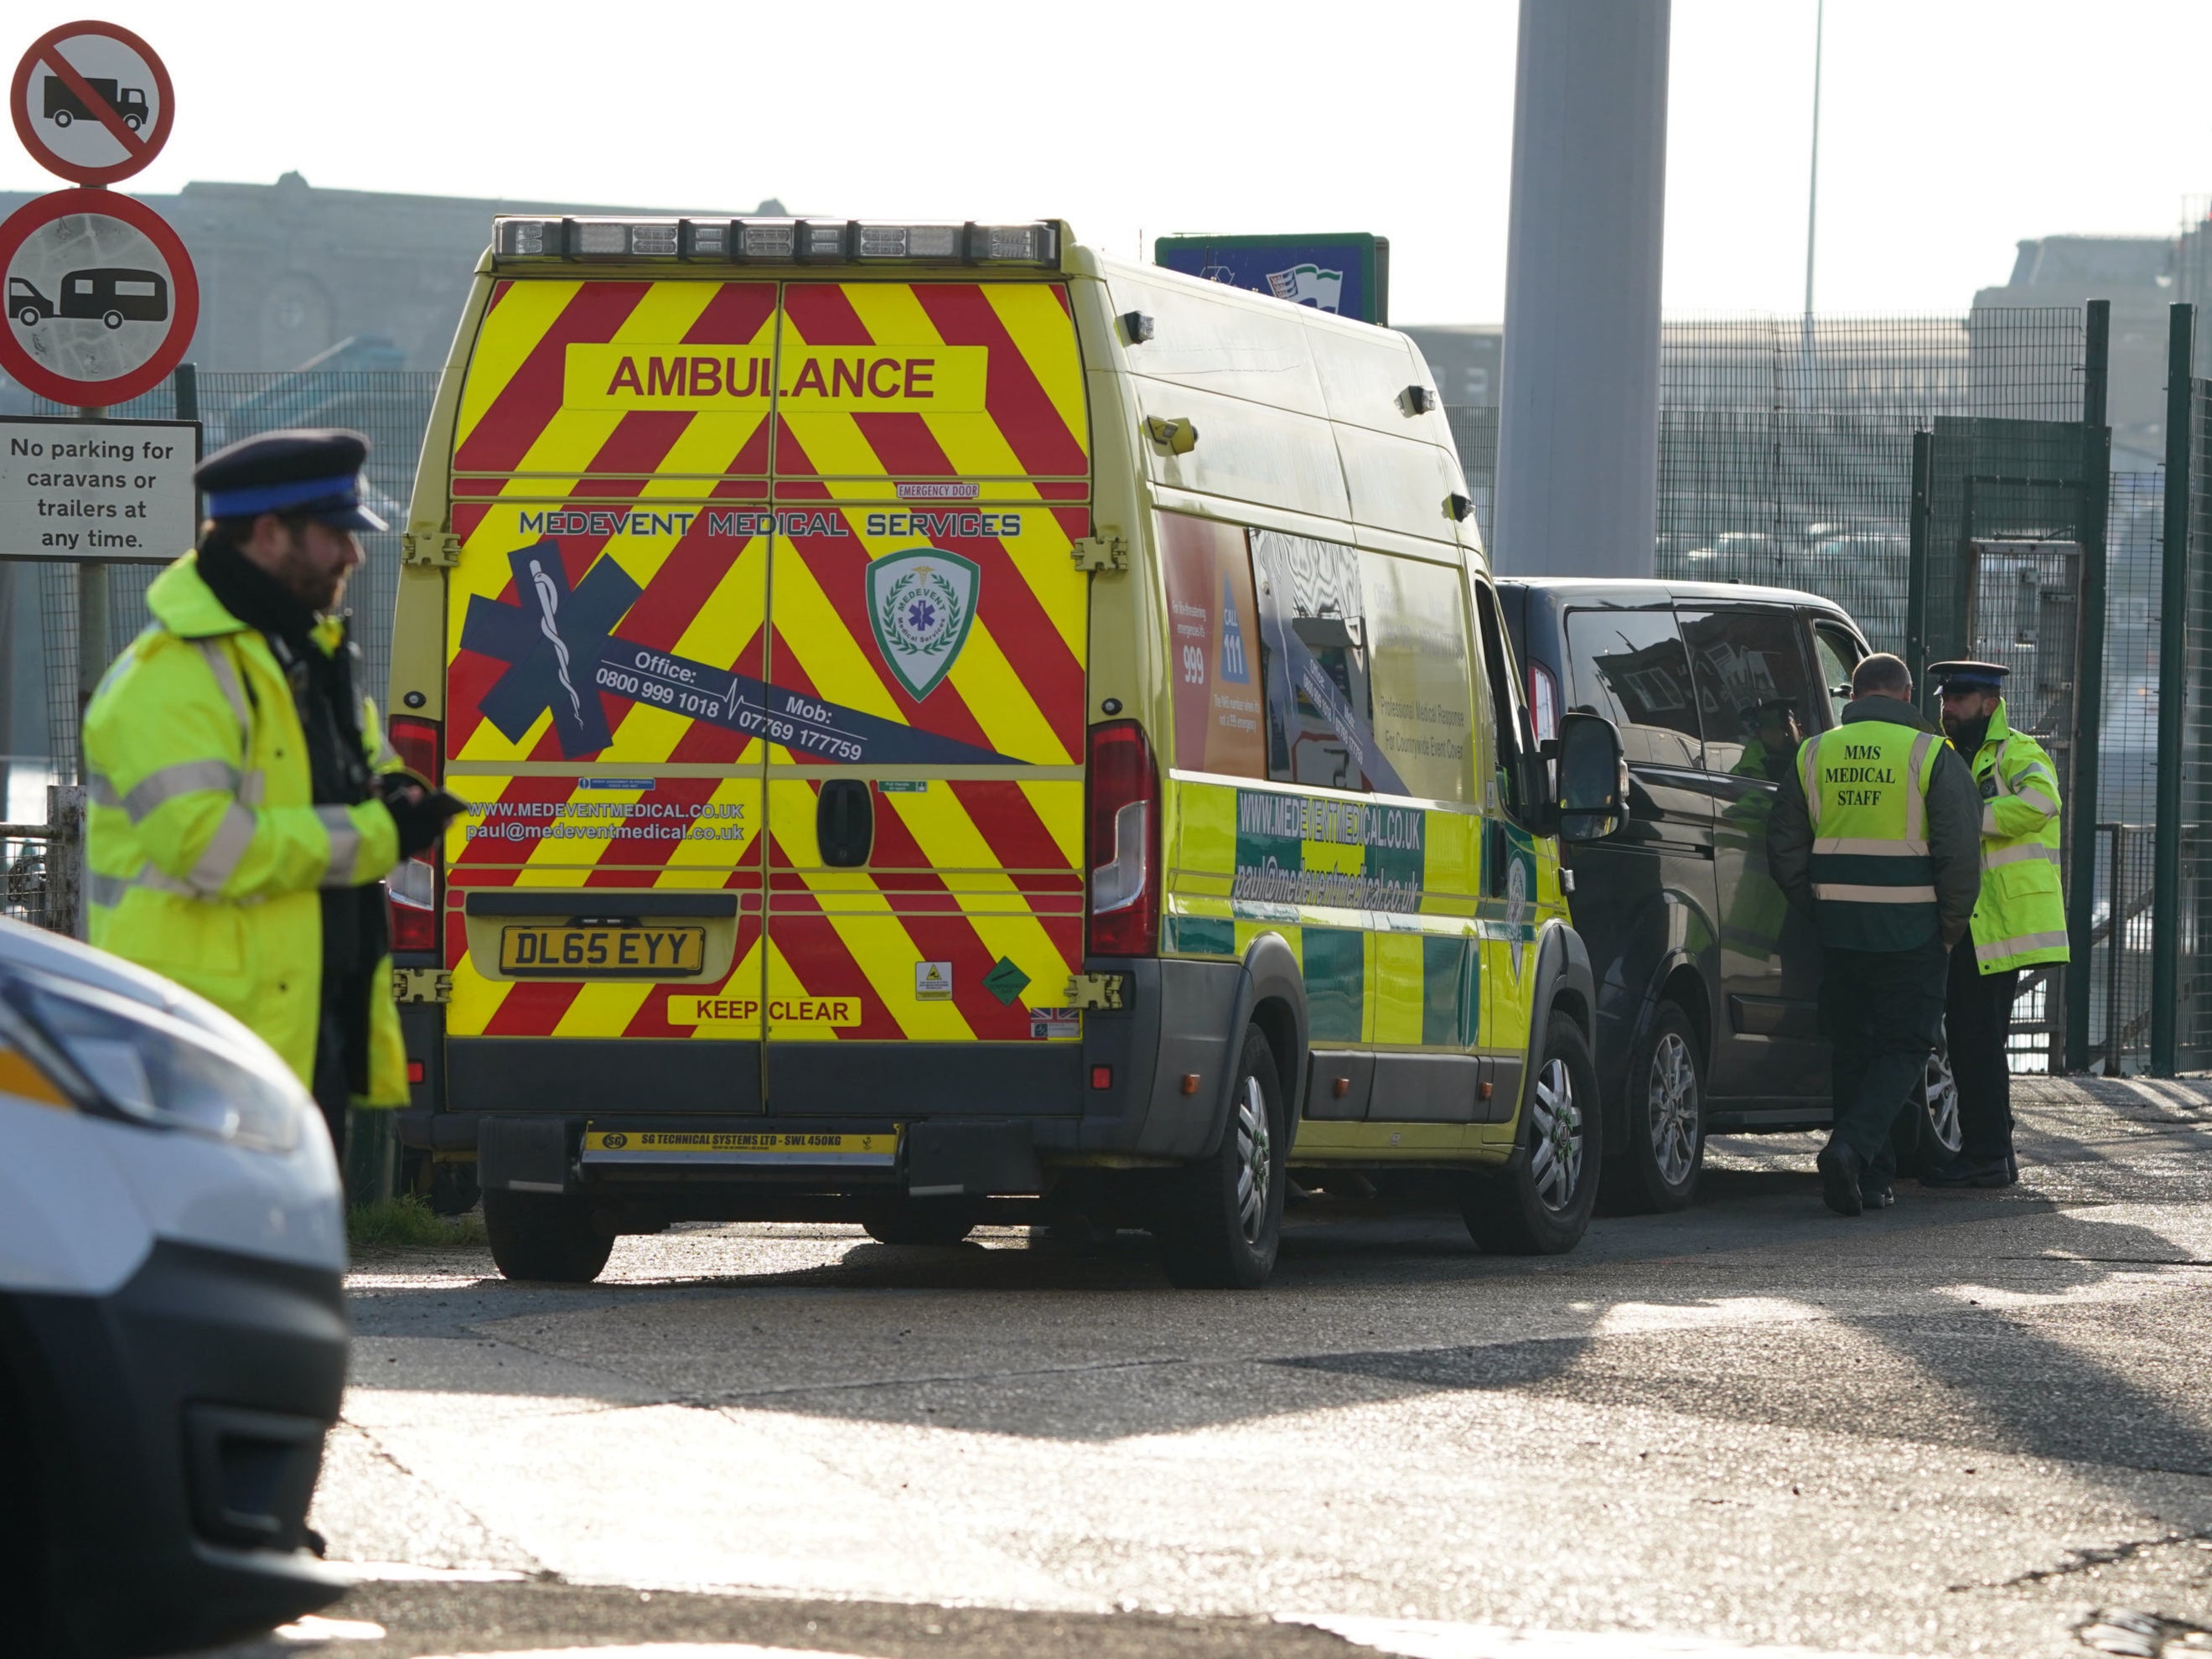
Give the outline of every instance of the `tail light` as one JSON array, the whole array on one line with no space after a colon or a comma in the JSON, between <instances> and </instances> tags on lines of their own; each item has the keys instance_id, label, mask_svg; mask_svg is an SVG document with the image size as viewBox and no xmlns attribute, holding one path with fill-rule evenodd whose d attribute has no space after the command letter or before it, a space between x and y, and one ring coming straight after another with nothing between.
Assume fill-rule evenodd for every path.
<instances>
[{"instance_id":1,"label":"tail light","mask_svg":"<svg viewBox=\"0 0 2212 1659\"><path fill-rule=\"evenodd\" d=\"M1157 775L1146 738L1136 722L1118 721L1091 727L1088 769L1087 860L1090 869L1089 949L1096 956L1148 956L1157 952L1158 939L1158 809Z\"/></svg>"},{"instance_id":2,"label":"tail light","mask_svg":"<svg viewBox=\"0 0 2212 1659\"><path fill-rule=\"evenodd\" d=\"M439 950L440 883L435 848L400 863L386 879L391 918L391 948L396 952L434 953ZM435 786L441 776L441 732L437 722L399 717L390 721L388 734L392 745L406 768Z\"/></svg>"}]
</instances>

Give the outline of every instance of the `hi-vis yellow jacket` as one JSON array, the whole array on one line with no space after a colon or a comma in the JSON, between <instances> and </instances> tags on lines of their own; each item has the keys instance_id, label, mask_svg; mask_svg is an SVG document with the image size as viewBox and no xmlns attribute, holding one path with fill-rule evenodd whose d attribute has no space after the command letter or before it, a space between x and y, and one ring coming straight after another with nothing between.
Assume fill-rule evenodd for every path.
<instances>
[{"instance_id":1,"label":"hi-vis yellow jacket","mask_svg":"<svg viewBox=\"0 0 2212 1659\"><path fill-rule=\"evenodd\" d=\"M262 635L233 617L199 575L192 553L170 565L147 590L153 621L106 674L87 712L83 738L89 778L88 891L91 942L176 980L253 1028L311 1087L321 1000L321 888L362 886L380 879L398 860L398 829L382 803L313 805L307 744L288 682ZM404 1104L406 1063L386 960L372 981L368 1106ZM372 702L364 698L362 728L374 770L398 770ZM318 642L338 649L342 624L327 620Z\"/></svg>"},{"instance_id":2,"label":"hi-vis yellow jacket","mask_svg":"<svg viewBox=\"0 0 2212 1659\"><path fill-rule=\"evenodd\" d=\"M2058 780L2051 756L2033 737L2010 729L2005 704L2001 698L1972 766L1982 798L1982 890L1973 914L1972 933L1978 970L1984 975L2037 963L2068 962L2069 952L2060 873L2062 823Z\"/></svg>"}]
</instances>

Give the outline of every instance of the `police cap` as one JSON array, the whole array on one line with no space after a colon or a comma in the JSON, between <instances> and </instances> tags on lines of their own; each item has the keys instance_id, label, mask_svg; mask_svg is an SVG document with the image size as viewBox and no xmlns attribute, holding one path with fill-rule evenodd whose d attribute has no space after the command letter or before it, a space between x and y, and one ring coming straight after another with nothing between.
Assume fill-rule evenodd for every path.
<instances>
[{"instance_id":1,"label":"police cap","mask_svg":"<svg viewBox=\"0 0 2212 1659\"><path fill-rule=\"evenodd\" d=\"M295 428L273 431L230 443L201 462L193 476L205 498L207 516L216 520L249 520L265 513L309 517L340 529L380 531L389 528L385 520L362 506L360 473L370 446L362 434L345 429Z\"/></svg>"},{"instance_id":2,"label":"police cap","mask_svg":"<svg viewBox=\"0 0 2212 1659\"><path fill-rule=\"evenodd\" d=\"M1953 660L1931 665L1928 672L1930 679L1940 692L1987 690L2002 692L2004 682L2011 671L2004 665L1984 661Z\"/></svg>"}]
</instances>

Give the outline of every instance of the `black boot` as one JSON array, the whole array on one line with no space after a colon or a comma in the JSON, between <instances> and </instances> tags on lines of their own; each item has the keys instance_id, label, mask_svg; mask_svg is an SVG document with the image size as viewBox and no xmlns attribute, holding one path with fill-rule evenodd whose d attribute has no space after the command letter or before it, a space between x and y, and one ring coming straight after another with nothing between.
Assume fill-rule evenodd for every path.
<instances>
[{"instance_id":1,"label":"black boot","mask_svg":"<svg viewBox=\"0 0 2212 1659\"><path fill-rule=\"evenodd\" d=\"M1924 1172L1920 1178L1924 1188L2000 1189L2014 1184L2017 1181L2016 1164L2009 1156L2002 1155L1990 1158L1971 1158L1962 1156L1939 1169Z\"/></svg>"},{"instance_id":2,"label":"black boot","mask_svg":"<svg viewBox=\"0 0 2212 1659\"><path fill-rule=\"evenodd\" d=\"M1865 1164L1854 1150L1844 1142L1832 1139L1818 1156L1815 1164L1822 1179L1824 1200L1833 1212L1850 1218L1862 1215L1864 1206L1860 1182Z\"/></svg>"}]
</instances>

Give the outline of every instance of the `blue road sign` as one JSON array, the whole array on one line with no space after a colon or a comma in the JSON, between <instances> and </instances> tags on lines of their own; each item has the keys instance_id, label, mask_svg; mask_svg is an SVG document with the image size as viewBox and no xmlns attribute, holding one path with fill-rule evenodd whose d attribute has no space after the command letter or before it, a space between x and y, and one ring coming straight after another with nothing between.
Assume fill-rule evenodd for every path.
<instances>
[{"instance_id":1,"label":"blue road sign","mask_svg":"<svg viewBox=\"0 0 2212 1659\"><path fill-rule=\"evenodd\" d=\"M1162 266L1368 322L1388 325L1388 240L1366 233L1218 236L1188 235L1156 238L1154 262Z\"/></svg>"}]
</instances>

